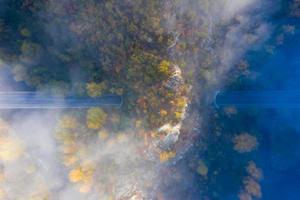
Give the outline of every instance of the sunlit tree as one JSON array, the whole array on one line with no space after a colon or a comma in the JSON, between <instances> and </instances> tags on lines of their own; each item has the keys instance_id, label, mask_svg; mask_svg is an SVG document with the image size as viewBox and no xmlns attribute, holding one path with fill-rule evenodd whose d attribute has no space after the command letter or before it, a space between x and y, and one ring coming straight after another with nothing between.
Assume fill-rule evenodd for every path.
<instances>
[{"instance_id":1,"label":"sunlit tree","mask_svg":"<svg viewBox=\"0 0 300 200\"><path fill-rule=\"evenodd\" d=\"M107 116L107 114L100 108L90 108L87 112L87 119L86 124L87 122L87 127L91 129L97 129L101 128L104 124L106 120Z\"/></svg>"},{"instance_id":2,"label":"sunlit tree","mask_svg":"<svg viewBox=\"0 0 300 200\"><path fill-rule=\"evenodd\" d=\"M104 82L100 83L91 82L86 84L88 85L86 86L88 95L92 97L97 97L102 95L102 93L106 88L106 84Z\"/></svg>"},{"instance_id":3,"label":"sunlit tree","mask_svg":"<svg viewBox=\"0 0 300 200\"><path fill-rule=\"evenodd\" d=\"M171 65L169 61L165 60L164 60L160 62L159 67L159 72L165 75L169 75L170 73L170 65Z\"/></svg>"},{"instance_id":4,"label":"sunlit tree","mask_svg":"<svg viewBox=\"0 0 300 200\"><path fill-rule=\"evenodd\" d=\"M69 115L64 115L66 116L63 116L60 122L60 126L61 128L72 129L76 128L78 126L78 122L77 119Z\"/></svg>"},{"instance_id":5,"label":"sunlit tree","mask_svg":"<svg viewBox=\"0 0 300 200\"><path fill-rule=\"evenodd\" d=\"M172 151L164 151L162 152L161 152L159 156L160 162L165 162L171 159L172 157L173 159L176 155L176 152Z\"/></svg>"},{"instance_id":6,"label":"sunlit tree","mask_svg":"<svg viewBox=\"0 0 300 200\"><path fill-rule=\"evenodd\" d=\"M0 160L6 162L12 162L20 158L24 152L24 148L21 142L16 138L10 137L12 136L0 136Z\"/></svg>"}]
</instances>

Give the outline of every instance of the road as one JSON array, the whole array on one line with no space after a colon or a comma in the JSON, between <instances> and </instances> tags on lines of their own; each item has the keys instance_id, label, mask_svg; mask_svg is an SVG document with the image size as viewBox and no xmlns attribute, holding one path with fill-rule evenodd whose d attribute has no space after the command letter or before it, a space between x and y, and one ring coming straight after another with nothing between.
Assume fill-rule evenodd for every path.
<instances>
[{"instance_id":1,"label":"road","mask_svg":"<svg viewBox=\"0 0 300 200\"><path fill-rule=\"evenodd\" d=\"M215 99L215 106L218 107L234 106L238 108L256 107L259 108L300 108L300 91L226 91L224 92L217 92Z\"/></svg>"},{"instance_id":2,"label":"road","mask_svg":"<svg viewBox=\"0 0 300 200\"><path fill-rule=\"evenodd\" d=\"M112 95L108 95L95 98L87 97L68 96L66 97L52 96L41 93L35 92L0 92L0 109L44 109L67 108L77 108L102 107L120 107L122 104L122 96Z\"/></svg>"}]
</instances>

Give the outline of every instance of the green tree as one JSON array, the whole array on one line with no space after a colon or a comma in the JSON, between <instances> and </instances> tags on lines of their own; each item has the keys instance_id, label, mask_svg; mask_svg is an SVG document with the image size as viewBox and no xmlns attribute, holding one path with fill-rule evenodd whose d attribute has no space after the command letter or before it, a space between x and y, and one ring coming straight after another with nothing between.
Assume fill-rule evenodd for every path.
<instances>
[{"instance_id":1,"label":"green tree","mask_svg":"<svg viewBox=\"0 0 300 200\"><path fill-rule=\"evenodd\" d=\"M20 34L24 37L30 37L31 36L31 32L27 29L26 28L23 28L20 30Z\"/></svg>"},{"instance_id":2,"label":"green tree","mask_svg":"<svg viewBox=\"0 0 300 200\"><path fill-rule=\"evenodd\" d=\"M26 59L30 59L28 60L35 59L40 55L41 51L42 50L40 45L26 40L27 41L23 41L20 48L22 53L22 56Z\"/></svg>"}]
</instances>

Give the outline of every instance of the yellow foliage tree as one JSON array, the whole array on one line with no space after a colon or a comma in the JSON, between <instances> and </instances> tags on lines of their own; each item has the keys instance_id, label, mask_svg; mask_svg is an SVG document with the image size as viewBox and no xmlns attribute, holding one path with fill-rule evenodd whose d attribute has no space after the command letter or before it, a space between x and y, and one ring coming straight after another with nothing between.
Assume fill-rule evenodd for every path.
<instances>
[{"instance_id":1,"label":"yellow foliage tree","mask_svg":"<svg viewBox=\"0 0 300 200\"><path fill-rule=\"evenodd\" d=\"M63 128L69 129L73 129L77 127L78 122L74 117L67 115L65 115L60 122L60 127Z\"/></svg>"},{"instance_id":2,"label":"yellow foliage tree","mask_svg":"<svg viewBox=\"0 0 300 200\"><path fill-rule=\"evenodd\" d=\"M175 114L175 118L176 120L180 120L182 116L182 113L177 111L173 114Z\"/></svg>"},{"instance_id":3,"label":"yellow foliage tree","mask_svg":"<svg viewBox=\"0 0 300 200\"><path fill-rule=\"evenodd\" d=\"M100 108L90 108L87 112L87 127L91 129L97 129L101 128L104 124L106 120L107 116L107 114Z\"/></svg>"},{"instance_id":4,"label":"yellow foliage tree","mask_svg":"<svg viewBox=\"0 0 300 200\"><path fill-rule=\"evenodd\" d=\"M178 98L176 102L176 104L177 108L181 110L185 107L187 103L185 98L183 97L179 98Z\"/></svg>"},{"instance_id":5,"label":"yellow foliage tree","mask_svg":"<svg viewBox=\"0 0 300 200\"><path fill-rule=\"evenodd\" d=\"M98 133L99 138L104 140L108 138L109 136L109 134L107 130L100 130Z\"/></svg>"},{"instance_id":6,"label":"yellow foliage tree","mask_svg":"<svg viewBox=\"0 0 300 200\"><path fill-rule=\"evenodd\" d=\"M162 117L168 116L166 115L168 114L166 110L162 109L161 109L159 115L160 113L161 118Z\"/></svg>"},{"instance_id":7,"label":"yellow foliage tree","mask_svg":"<svg viewBox=\"0 0 300 200\"><path fill-rule=\"evenodd\" d=\"M169 75L170 73L170 62L166 60L164 60L160 62L159 67L159 72L165 75Z\"/></svg>"},{"instance_id":8,"label":"yellow foliage tree","mask_svg":"<svg viewBox=\"0 0 300 200\"><path fill-rule=\"evenodd\" d=\"M176 152L172 151L163 151L165 152L161 152L160 155L160 162L165 162L172 158L174 158L176 156Z\"/></svg>"},{"instance_id":9,"label":"yellow foliage tree","mask_svg":"<svg viewBox=\"0 0 300 200\"><path fill-rule=\"evenodd\" d=\"M6 136L1 136L0 139L0 161L8 162L12 162L18 159L22 155L24 151L23 146L20 141L14 138Z\"/></svg>"},{"instance_id":10,"label":"yellow foliage tree","mask_svg":"<svg viewBox=\"0 0 300 200\"><path fill-rule=\"evenodd\" d=\"M76 183L74 182L79 182L83 180L84 176L83 170L79 167L80 168L76 168L70 171L69 175L69 179L70 181Z\"/></svg>"},{"instance_id":11,"label":"yellow foliage tree","mask_svg":"<svg viewBox=\"0 0 300 200\"><path fill-rule=\"evenodd\" d=\"M90 82L92 83L87 83L87 86L86 87L88 95L92 97L97 97L101 95L103 91L104 90L106 89L106 85L105 82L100 83Z\"/></svg>"}]
</instances>

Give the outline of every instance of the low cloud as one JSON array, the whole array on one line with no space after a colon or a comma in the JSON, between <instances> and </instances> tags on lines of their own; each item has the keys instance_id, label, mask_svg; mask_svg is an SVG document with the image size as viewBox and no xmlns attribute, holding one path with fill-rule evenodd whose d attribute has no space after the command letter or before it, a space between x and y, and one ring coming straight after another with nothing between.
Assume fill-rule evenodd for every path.
<instances>
[{"instance_id":1,"label":"low cloud","mask_svg":"<svg viewBox=\"0 0 300 200\"><path fill-rule=\"evenodd\" d=\"M142 196L151 199L151 195L158 192L158 187L165 177L158 171L170 167L152 159L153 148L145 153L140 146L143 140L136 141L134 136L135 130L129 129L126 137L120 136L120 140L111 140L104 142L96 136L76 138L75 142L84 147L87 152L84 157L78 157L83 161L91 161L100 166L95 171L93 178L98 189L94 189L88 194L78 192L79 185L71 183L69 179L70 168L62 167L63 153L61 149L63 146L54 137L59 117L66 112L62 110L46 111L15 111L13 114L2 114L3 119L8 118L11 129L10 136L16 137L22 147L21 158L11 163L3 162L3 169L5 178L3 182L4 192L11 199L23 198L31 196L39 196L43 197L56 193L58 199L91 200L98 199L99 195L109 199L111 193L116 193L115 199L129 199ZM176 5L176 9L166 15L165 28L171 33L176 33L178 39L170 49L170 56L176 60L182 56L187 65L187 70L192 70L197 77L192 84L192 91L200 99L217 87L221 87L227 73L243 56L248 50L263 42L269 37L272 27L265 18L270 14L267 1L249 0L220 0L214 1L202 0L181 2ZM46 32L50 35L57 46L63 46L69 43L81 44L69 29L63 27L58 22L54 21L44 26ZM187 125L199 131L202 125L199 121L205 118L205 113L197 113L187 110ZM195 44L195 54L192 49L176 52L175 47L183 40L189 44ZM49 4L49 10L53 9L53 13L63 14L60 0L58 4L54 0L54 4ZM80 71L73 70L69 73L71 81L76 82L81 81ZM185 27L177 27L187 15L191 22ZM182 157L193 144L188 144L177 154ZM9 68L17 63L7 63L0 58L0 65ZM11 83L9 81L1 83L3 89L11 88ZM197 84L200 76L204 84ZM195 30L198 34L189 34ZM168 7L168 1L166 1L166 10ZM45 17L42 12L39 17ZM150 187L155 188L149 192ZM112 131L112 135L118 135ZM67 24L69 19L65 19Z\"/></svg>"}]
</instances>

